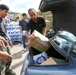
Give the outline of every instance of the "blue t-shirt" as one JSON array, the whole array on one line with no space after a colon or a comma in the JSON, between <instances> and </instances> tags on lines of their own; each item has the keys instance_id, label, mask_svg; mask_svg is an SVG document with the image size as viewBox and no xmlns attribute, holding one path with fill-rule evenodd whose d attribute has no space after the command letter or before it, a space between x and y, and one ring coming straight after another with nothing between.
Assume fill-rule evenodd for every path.
<instances>
[{"instance_id":1,"label":"blue t-shirt","mask_svg":"<svg viewBox=\"0 0 76 75\"><path fill-rule=\"evenodd\" d=\"M22 28L22 30L26 30L26 28L27 22L22 19L19 23L19 24Z\"/></svg>"}]
</instances>

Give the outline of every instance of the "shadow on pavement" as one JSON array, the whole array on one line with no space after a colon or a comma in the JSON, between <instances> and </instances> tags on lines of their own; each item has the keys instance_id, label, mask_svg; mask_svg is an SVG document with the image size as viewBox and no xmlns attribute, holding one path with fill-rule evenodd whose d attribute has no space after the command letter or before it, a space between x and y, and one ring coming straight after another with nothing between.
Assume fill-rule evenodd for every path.
<instances>
[{"instance_id":1,"label":"shadow on pavement","mask_svg":"<svg viewBox=\"0 0 76 75\"><path fill-rule=\"evenodd\" d=\"M21 61L18 63L12 66L12 69L18 68L21 64L22 66L24 61L25 60Z\"/></svg>"},{"instance_id":2,"label":"shadow on pavement","mask_svg":"<svg viewBox=\"0 0 76 75\"><path fill-rule=\"evenodd\" d=\"M13 59L17 59L22 58L22 54L23 54L29 50L23 51L25 50L21 50L21 51L16 53L12 55L13 57Z\"/></svg>"}]
</instances>

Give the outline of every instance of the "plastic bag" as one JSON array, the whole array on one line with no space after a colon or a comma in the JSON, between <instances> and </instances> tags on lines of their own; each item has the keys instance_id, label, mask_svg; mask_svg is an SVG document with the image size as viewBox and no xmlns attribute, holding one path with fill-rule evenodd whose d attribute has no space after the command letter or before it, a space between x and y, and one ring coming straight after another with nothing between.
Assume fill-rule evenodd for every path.
<instances>
[{"instance_id":1,"label":"plastic bag","mask_svg":"<svg viewBox=\"0 0 76 75\"><path fill-rule=\"evenodd\" d=\"M26 30L22 31L23 36L25 36L25 31Z\"/></svg>"},{"instance_id":2,"label":"plastic bag","mask_svg":"<svg viewBox=\"0 0 76 75\"><path fill-rule=\"evenodd\" d=\"M46 53L44 51L43 53L36 55L33 56L33 60L34 64L40 64L45 61L48 57Z\"/></svg>"}]
</instances>

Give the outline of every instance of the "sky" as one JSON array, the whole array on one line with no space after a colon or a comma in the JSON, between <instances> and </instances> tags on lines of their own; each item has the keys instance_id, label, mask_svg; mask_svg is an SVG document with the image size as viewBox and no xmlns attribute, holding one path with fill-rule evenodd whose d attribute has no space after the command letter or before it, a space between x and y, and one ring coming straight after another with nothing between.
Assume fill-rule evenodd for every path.
<instances>
[{"instance_id":1,"label":"sky","mask_svg":"<svg viewBox=\"0 0 76 75\"><path fill-rule=\"evenodd\" d=\"M41 0L0 0L0 4L4 4L8 5L8 6L10 9L10 11L22 13L27 13L29 8L33 8L37 11L40 11L38 10L39 6Z\"/></svg>"}]
</instances>

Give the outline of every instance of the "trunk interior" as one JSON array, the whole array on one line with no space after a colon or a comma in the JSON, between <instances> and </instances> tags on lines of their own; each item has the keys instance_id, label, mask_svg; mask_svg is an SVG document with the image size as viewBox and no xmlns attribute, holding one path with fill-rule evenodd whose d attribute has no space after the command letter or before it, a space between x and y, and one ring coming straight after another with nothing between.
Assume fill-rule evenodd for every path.
<instances>
[{"instance_id":1,"label":"trunk interior","mask_svg":"<svg viewBox=\"0 0 76 75\"><path fill-rule=\"evenodd\" d=\"M65 57L59 53L52 46L49 48L49 50L46 51L47 54L48 55L48 58L51 57L56 62L56 64L52 64L52 65L64 65L64 64L68 64L70 62L70 59L69 58L66 60L66 57ZM30 58L30 63L31 65L36 65L36 64L34 64L34 62L33 62L33 56L42 53L37 50L33 48L30 49L29 53L30 53L30 57L32 57ZM38 65L38 64L37 65ZM40 65L40 64L39 65Z\"/></svg>"}]
</instances>

